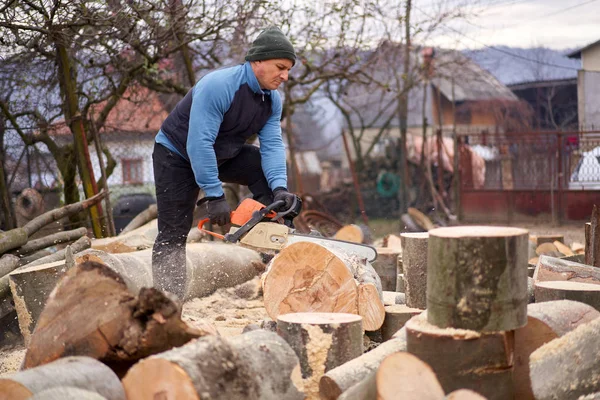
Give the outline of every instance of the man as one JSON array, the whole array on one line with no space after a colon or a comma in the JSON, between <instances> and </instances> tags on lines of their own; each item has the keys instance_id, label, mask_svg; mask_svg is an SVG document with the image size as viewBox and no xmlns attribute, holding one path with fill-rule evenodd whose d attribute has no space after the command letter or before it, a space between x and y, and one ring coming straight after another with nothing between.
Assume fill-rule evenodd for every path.
<instances>
[{"instance_id":1,"label":"man","mask_svg":"<svg viewBox=\"0 0 600 400\"><path fill-rule=\"evenodd\" d=\"M288 73L295 63L296 56L292 44L278 28L270 27L261 32L249 49L244 64L211 72L198 81L164 121L155 140L153 161L158 211L158 235L154 245L152 257L154 285L158 288L176 294L183 300L186 278L185 248L187 235L192 226L193 213L200 187L206 195L198 204L205 207L211 222L220 225L229 224L231 210L224 196L222 181L248 186L255 199L266 205L278 200L285 200L286 207L290 207L295 196L287 191L286 161L280 126L282 103L277 88L288 79ZM246 144L247 139L258 132L260 148Z\"/></svg>"}]
</instances>

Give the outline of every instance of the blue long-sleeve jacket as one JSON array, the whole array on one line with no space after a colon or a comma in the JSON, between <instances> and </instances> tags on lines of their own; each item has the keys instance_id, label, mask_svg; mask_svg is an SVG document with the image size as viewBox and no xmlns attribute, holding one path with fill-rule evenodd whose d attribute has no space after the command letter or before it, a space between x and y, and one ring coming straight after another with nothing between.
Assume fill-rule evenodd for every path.
<instances>
[{"instance_id":1,"label":"blue long-sleeve jacket","mask_svg":"<svg viewBox=\"0 0 600 400\"><path fill-rule=\"evenodd\" d=\"M218 166L237 155L248 138L257 132L259 136L262 168L270 188L287 187L285 148L282 140L280 124L282 109L281 97L277 91L261 90L250 64L248 62L237 66L214 71L201 78L177 105L164 122L155 140L190 162L198 185L205 193L207 197L217 197L223 194L221 183L218 178Z\"/></svg>"}]
</instances>

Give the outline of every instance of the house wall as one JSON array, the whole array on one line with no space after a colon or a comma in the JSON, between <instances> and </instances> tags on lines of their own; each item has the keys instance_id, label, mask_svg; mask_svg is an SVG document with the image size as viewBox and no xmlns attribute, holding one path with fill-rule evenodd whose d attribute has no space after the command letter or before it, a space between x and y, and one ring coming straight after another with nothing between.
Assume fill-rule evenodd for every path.
<instances>
[{"instance_id":1,"label":"house wall","mask_svg":"<svg viewBox=\"0 0 600 400\"><path fill-rule=\"evenodd\" d=\"M491 111L487 111L486 107L477 107L477 102L472 102L471 101L463 103L463 107L469 109L470 116L466 115L461 118L458 114L459 111L457 109L457 126L481 126L490 129L496 126L496 121L494 113ZM452 102L442 95L440 100L438 96L438 92L434 87L432 90L433 124L439 125L439 120L438 107L441 102L442 114L442 122L444 126L452 126L454 123L454 115L455 111L452 105Z\"/></svg>"},{"instance_id":2,"label":"house wall","mask_svg":"<svg viewBox=\"0 0 600 400\"><path fill-rule=\"evenodd\" d=\"M600 71L600 43L587 49L581 53L582 65L583 70L590 71Z\"/></svg>"},{"instance_id":3,"label":"house wall","mask_svg":"<svg viewBox=\"0 0 600 400\"><path fill-rule=\"evenodd\" d=\"M600 91L597 89L600 88L600 71L596 72L595 71L579 70L578 73L578 110L580 130L595 130L600 129Z\"/></svg>"}]
</instances>

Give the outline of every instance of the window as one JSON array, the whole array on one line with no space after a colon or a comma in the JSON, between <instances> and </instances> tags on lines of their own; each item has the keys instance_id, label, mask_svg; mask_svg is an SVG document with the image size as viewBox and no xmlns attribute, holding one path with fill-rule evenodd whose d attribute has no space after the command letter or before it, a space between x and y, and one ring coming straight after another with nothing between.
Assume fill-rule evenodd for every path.
<instances>
[{"instance_id":1,"label":"window","mask_svg":"<svg viewBox=\"0 0 600 400\"><path fill-rule=\"evenodd\" d=\"M122 159L123 183L126 184L139 184L143 183L143 168L142 159Z\"/></svg>"}]
</instances>

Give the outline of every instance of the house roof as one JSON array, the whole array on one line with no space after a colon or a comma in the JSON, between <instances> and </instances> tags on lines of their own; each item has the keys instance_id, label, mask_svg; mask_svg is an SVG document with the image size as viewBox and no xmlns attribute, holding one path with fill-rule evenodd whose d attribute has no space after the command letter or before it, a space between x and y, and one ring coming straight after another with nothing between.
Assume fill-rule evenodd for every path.
<instances>
[{"instance_id":1,"label":"house roof","mask_svg":"<svg viewBox=\"0 0 600 400\"><path fill-rule=\"evenodd\" d=\"M570 53L567 54L567 57L572 58L577 58L577 59L581 58L581 53L584 51L588 50L588 49L597 45L600 45L600 40L598 40Z\"/></svg>"},{"instance_id":2,"label":"house roof","mask_svg":"<svg viewBox=\"0 0 600 400\"><path fill-rule=\"evenodd\" d=\"M555 87L560 86L565 86L572 85L577 86L577 78L570 78L568 79L552 79L535 81L529 82L519 83L507 85L511 90L521 90L535 88Z\"/></svg>"}]
</instances>

